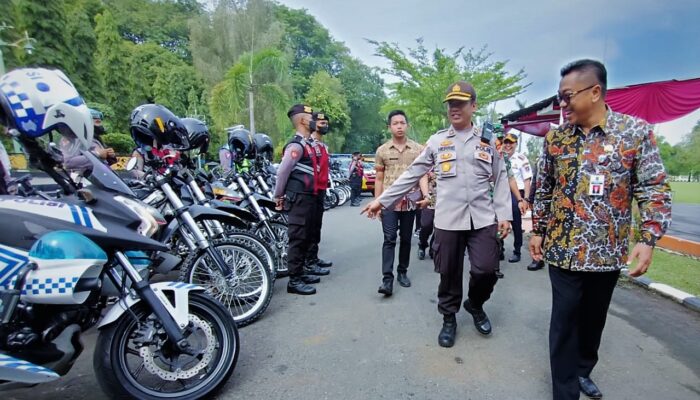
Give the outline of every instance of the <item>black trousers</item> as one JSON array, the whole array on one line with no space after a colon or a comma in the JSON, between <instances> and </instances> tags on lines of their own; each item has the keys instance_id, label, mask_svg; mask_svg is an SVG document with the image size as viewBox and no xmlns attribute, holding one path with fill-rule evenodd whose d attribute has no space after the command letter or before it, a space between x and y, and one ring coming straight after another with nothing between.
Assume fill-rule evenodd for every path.
<instances>
[{"instance_id":1,"label":"black trousers","mask_svg":"<svg viewBox=\"0 0 700 400\"><path fill-rule=\"evenodd\" d=\"M422 221L421 223L422 215L422 211L424 210L419 208L415 210L415 231L417 231L422 228L421 227Z\"/></svg>"},{"instance_id":2,"label":"black trousers","mask_svg":"<svg viewBox=\"0 0 700 400\"><path fill-rule=\"evenodd\" d=\"M362 177L358 175L354 175L350 177L349 183L351 188L351 204L356 203L360 200L362 189Z\"/></svg>"},{"instance_id":3,"label":"black trousers","mask_svg":"<svg viewBox=\"0 0 700 400\"><path fill-rule=\"evenodd\" d=\"M384 238L382 252L382 272L384 281L392 281L394 277L393 270L393 266L395 258L395 251L398 233L400 238L399 247L399 262L397 268L397 272L402 273L407 271L410 259L411 244L415 215L415 211L396 211L384 210L382 213L382 225Z\"/></svg>"},{"instance_id":4,"label":"black trousers","mask_svg":"<svg viewBox=\"0 0 700 400\"><path fill-rule=\"evenodd\" d=\"M431 237L433 233L434 227L433 223L434 221L435 210L433 209L427 208L422 210L421 221L421 228L419 238L419 248L425 250L433 241Z\"/></svg>"},{"instance_id":5,"label":"black trousers","mask_svg":"<svg viewBox=\"0 0 700 400\"><path fill-rule=\"evenodd\" d=\"M435 228L435 238L432 248L435 254L434 259L435 271L440 273L440 283L438 289L438 311L442 314L455 314L460 310L463 294L463 274L465 249L467 249L470 263L470 276L468 296L472 305L479 308L489 299L498 279L495 274L498 261L497 223L477 230L450 231Z\"/></svg>"},{"instance_id":6,"label":"black trousers","mask_svg":"<svg viewBox=\"0 0 700 400\"><path fill-rule=\"evenodd\" d=\"M289 238L288 251L288 270L290 276L298 276L302 275L307 253L309 249L310 239L312 236L311 223L317 207L317 196L310 194L288 194L285 206L288 212L288 234Z\"/></svg>"},{"instance_id":7,"label":"black trousers","mask_svg":"<svg viewBox=\"0 0 700 400\"><path fill-rule=\"evenodd\" d=\"M512 226L514 241L514 254L519 255L521 254L521 248L523 244L522 219L520 211L518 207L518 202L514 194L511 192L512 206L512 211L513 217ZM521 197L524 196L524 191L520 189Z\"/></svg>"},{"instance_id":8,"label":"black trousers","mask_svg":"<svg viewBox=\"0 0 700 400\"><path fill-rule=\"evenodd\" d=\"M610 301L619 275L619 271L607 272L575 272L550 266L549 271L552 289L552 310L549 336L550 358L553 386L553 400L579 400L579 389L578 376L589 377L598 360L598 351Z\"/></svg>"},{"instance_id":9,"label":"black trousers","mask_svg":"<svg viewBox=\"0 0 700 400\"><path fill-rule=\"evenodd\" d=\"M324 190L315 196L316 200L316 207L315 211L311 217L310 225L310 234L309 245L306 258L307 263L315 263L318 259L319 246L321 239L321 235L324 211L323 203L326 195Z\"/></svg>"}]
</instances>

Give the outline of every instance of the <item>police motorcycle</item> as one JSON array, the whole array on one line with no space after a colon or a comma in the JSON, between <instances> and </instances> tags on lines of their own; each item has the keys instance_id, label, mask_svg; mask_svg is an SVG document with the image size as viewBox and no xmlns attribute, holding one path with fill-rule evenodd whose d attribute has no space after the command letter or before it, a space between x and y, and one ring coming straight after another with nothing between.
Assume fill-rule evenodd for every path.
<instances>
[{"instance_id":1,"label":"police motorcycle","mask_svg":"<svg viewBox=\"0 0 700 400\"><path fill-rule=\"evenodd\" d=\"M228 307L239 328L252 323L263 315L271 300L274 276L269 265L272 257L256 238L246 234L230 237L221 229L224 225L244 229L249 225L235 214L245 217L246 211L227 206L213 205L201 200L201 193L187 164L186 152L191 150L187 128L171 111L161 105L146 104L136 108L132 113L130 127L132 137L141 150L143 169L138 171L139 180L128 183L139 191L144 202L159 208L168 219L167 226L155 237L162 242L169 244L175 254L165 255L168 262L154 272L166 273L179 268L180 280L205 287L208 293ZM133 171L138 162L137 158L131 158L126 170Z\"/></svg>"},{"instance_id":2,"label":"police motorcycle","mask_svg":"<svg viewBox=\"0 0 700 400\"><path fill-rule=\"evenodd\" d=\"M276 255L277 276L286 276L288 272L287 265L287 258L288 238L287 225L284 218L276 216L279 214L275 209L276 204L272 198L257 192L248 184L252 181L251 169L245 170L238 170L232 167L224 175L210 183L212 195L217 199L233 203L248 210L254 214L257 219L247 230L270 244ZM237 127L229 132L229 146L233 155L242 159L255 159L257 150L248 131L242 127Z\"/></svg>"},{"instance_id":3,"label":"police motorcycle","mask_svg":"<svg viewBox=\"0 0 700 400\"><path fill-rule=\"evenodd\" d=\"M0 215L6 229L0 231L0 391L54 381L67 373L83 350L81 335L95 325L99 332L94 351L93 364L98 381L107 395L120 398L129 397L144 399L195 399L212 394L224 385L235 368L240 347L236 326L226 308L204 293L203 287L179 282L150 283L147 278L147 268L140 260L145 252L168 251L167 246L151 238L164 220L158 211L126 195L131 191L111 170L88 151L93 135L92 121L88 109L69 79L61 71L34 68L14 70L0 78L0 122L22 146L32 163L48 173L60 185L65 196L60 199L36 197L0 196ZM39 138L53 131L60 132L63 155L81 154L92 162L92 171L88 178L91 185L81 189L68 177L55 169L59 164L54 152L45 149Z\"/></svg>"}]
</instances>

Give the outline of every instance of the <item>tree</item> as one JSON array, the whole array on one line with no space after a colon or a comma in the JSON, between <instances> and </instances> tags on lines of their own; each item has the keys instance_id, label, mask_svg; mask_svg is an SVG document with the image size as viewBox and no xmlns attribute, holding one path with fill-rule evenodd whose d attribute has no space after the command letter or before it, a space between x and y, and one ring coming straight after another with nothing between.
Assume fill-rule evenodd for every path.
<instances>
[{"instance_id":1,"label":"tree","mask_svg":"<svg viewBox=\"0 0 700 400\"><path fill-rule=\"evenodd\" d=\"M531 166L537 166L537 161L543 151L544 142L544 138L535 136L529 136L526 143L527 153L526 154ZM525 140L524 135L521 135L521 140Z\"/></svg>"},{"instance_id":2,"label":"tree","mask_svg":"<svg viewBox=\"0 0 700 400\"><path fill-rule=\"evenodd\" d=\"M291 9L279 4L276 15L284 28L284 35L283 42L287 50L292 56L290 69L293 77L295 98L303 98L310 86L311 77L316 73L323 70L332 76L337 76L342 69L342 62L347 58L349 51L343 44L334 40L326 28L304 9Z\"/></svg>"},{"instance_id":3,"label":"tree","mask_svg":"<svg viewBox=\"0 0 700 400\"><path fill-rule=\"evenodd\" d=\"M677 166L676 172L680 175L687 175L694 179L700 176L700 121L698 121L693 129L689 133L685 135L681 143L674 146L675 153L673 159L677 160L677 164L671 166Z\"/></svg>"},{"instance_id":4,"label":"tree","mask_svg":"<svg viewBox=\"0 0 700 400\"><path fill-rule=\"evenodd\" d=\"M202 107L199 100L203 89L203 83L197 78L193 67L184 63L164 69L159 69L156 79L153 84L153 93L155 102L164 105L177 115L183 117L188 115L191 110L199 109L203 111L204 107Z\"/></svg>"},{"instance_id":5,"label":"tree","mask_svg":"<svg viewBox=\"0 0 700 400\"><path fill-rule=\"evenodd\" d=\"M203 14L193 19L190 23L190 31L191 49L194 66L206 83L208 87L212 87L222 80L227 71L246 53L256 52L262 49L281 46L282 27L275 17L274 4L267 0L248 0L244 1L222 0L217 1L212 12Z\"/></svg>"},{"instance_id":6,"label":"tree","mask_svg":"<svg viewBox=\"0 0 700 400\"><path fill-rule=\"evenodd\" d=\"M386 96L383 89L384 83L376 70L368 67L355 58L347 57L343 62L343 66L338 76L343 85L350 112L351 127L346 137L342 151L347 154L356 151L371 153L384 141L384 134L386 130L386 124L384 118L380 111L382 106L386 101Z\"/></svg>"},{"instance_id":7,"label":"tree","mask_svg":"<svg viewBox=\"0 0 700 400\"><path fill-rule=\"evenodd\" d=\"M94 57L97 46L96 38L92 23L94 16L88 13L87 1L78 0L66 3L67 11L71 17L67 21L65 28L68 47L71 53L70 57L73 59L73 67L71 71L66 71L70 78L84 98L94 99L100 91L100 86L94 63Z\"/></svg>"},{"instance_id":8,"label":"tree","mask_svg":"<svg viewBox=\"0 0 700 400\"><path fill-rule=\"evenodd\" d=\"M126 47L119 36L115 22L110 11L107 9L96 17L96 26L95 30L98 48L95 57L95 66L101 85L102 91L98 101L108 104L113 108L115 115L113 123L117 131L127 132L128 115L132 108L124 100L129 98L129 92L128 77L130 76L127 62L128 58Z\"/></svg>"},{"instance_id":9,"label":"tree","mask_svg":"<svg viewBox=\"0 0 700 400\"><path fill-rule=\"evenodd\" d=\"M388 85L390 92L389 100L384 107L384 111L395 108L400 108L407 112L418 140L423 142L434 132L446 126L445 107L442 103L446 87L457 80L465 80L472 83L477 93L477 101L481 110L486 110L489 104L495 101L511 98L523 92L526 86L523 82L526 76L522 69L514 74L507 72L505 61L490 61L491 53L487 53L485 47L477 51L471 49L466 51L462 48L450 54L443 49L437 48L431 52L423 45L422 39L418 39L416 48L408 50L408 54L396 44L390 44L386 42L368 41L375 45L377 54L387 60L390 66L381 71L396 78L397 82ZM479 116L484 111L478 111Z\"/></svg>"},{"instance_id":10,"label":"tree","mask_svg":"<svg viewBox=\"0 0 700 400\"><path fill-rule=\"evenodd\" d=\"M237 63L231 67L222 81L213 88L209 105L211 115L213 123L214 132L223 132L225 128L233 125L242 124L249 126L249 117L248 94L251 88L254 94L255 122L257 131L266 133L279 145L286 136L282 133L290 130L286 112L291 103L291 87L288 71L288 61L282 52L273 48L267 48L252 54L247 54L241 57ZM223 133L215 137L214 143L220 143L224 142Z\"/></svg>"},{"instance_id":11,"label":"tree","mask_svg":"<svg viewBox=\"0 0 700 400\"><path fill-rule=\"evenodd\" d=\"M28 0L16 1L16 24L17 32L27 31L28 35L36 40L35 48L31 55L21 50L15 53L19 61L25 65L41 66L60 69L70 75L75 62L71 56L69 44L66 38L65 27L67 23L66 15L67 11L64 2L58 1Z\"/></svg>"},{"instance_id":12,"label":"tree","mask_svg":"<svg viewBox=\"0 0 700 400\"><path fill-rule=\"evenodd\" d=\"M189 49L189 35L188 20L202 13L202 6L195 0L105 0L106 6L111 12L121 37L136 44L150 42L155 43L170 51L185 60L191 60Z\"/></svg>"},{"instance_id":13,"label":"tree","mask_svg":"<svg viewBox=\"0 0 700 400\"><path fill-rule=\"evenodd\" d=\"M340 80L331 76L325 71L319 71L310 78L310 87L306 95L305 103L311 105L315 111L321 111L329 117L331 130L324 140L332 152L339 152L342 148L350 128L350 124L349 107L345 95L343 86Z\"/></svg>"},{"instance_id":14,"label":"tree","mask_svg":"<svg viewBox=\"0 0 700 400\"><path fill-rule=\"evenodd\" d=\"M15 24L16 16L16 8L12 0L0 0L0 10L4 10L0 14L0 26L12 26ZM3 47L1 49L5 65L7 72L13 69L20 64L15 54L17 49L13 48ZM0 30L0 39L5 42L11 43L20 38L19 33L16 29L8 29Z\"/></svg>"}]
</instances>

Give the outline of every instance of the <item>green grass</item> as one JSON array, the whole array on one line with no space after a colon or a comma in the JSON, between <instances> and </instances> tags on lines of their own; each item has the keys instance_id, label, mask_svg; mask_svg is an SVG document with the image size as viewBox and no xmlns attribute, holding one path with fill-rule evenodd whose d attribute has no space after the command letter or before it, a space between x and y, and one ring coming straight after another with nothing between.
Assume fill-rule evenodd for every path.
<instances>
[{"instance_id":1,"label":"green grass","mask_svg":"<svg viewBox=\"0 0 700 400\"><path fill-rule=\"evenodd\" d=\"M700 183L692 182L694 183L684 182L671 182L671 186L673 193L673 203L685 203L700 204Z\"/></svg>"},{"instance_id":2,"label":"green grass","mask_svg":"<svg viewBox=\"0 0 700 400\"><path fill-rule=\"evenodd\" d=\"M700 296L700 261L694 259L689 257L673 254L659 250L654 251L652 264L645 276L656 282L664 283L693 295Z\"/></svg>"}]
</instances>

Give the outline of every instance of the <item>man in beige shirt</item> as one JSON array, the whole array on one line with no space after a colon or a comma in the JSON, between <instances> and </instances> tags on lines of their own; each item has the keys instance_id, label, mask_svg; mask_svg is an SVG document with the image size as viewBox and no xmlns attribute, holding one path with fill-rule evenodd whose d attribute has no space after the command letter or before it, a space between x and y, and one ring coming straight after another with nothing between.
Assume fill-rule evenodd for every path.
<instances>
[{"instance_id":1,"label":"man in beige shirt","mask_svg":"<svg viewBox=\"0 0 700 400\"><path fill-rule=\"evenodd\" d=\"M377 291L386 296L391 296L393 292L393 282L394 278L393 269L397 236L400 231L399 260L397 268L397 280L402 287L410 287L411 283L407 275L408 264L409 266L413 222L415 218L416 199L410 194L398 197L382 211L381 216L384 238L382 250L382 284ZM423 146L407 138L408 120L404 112L400 110L395 110L389 113L387 121L392 138L377 149L375 159L376 180L375 185L375 198L381 196L421 153ZM410 191L420 195L415 186Z\"/></svg>"}]
</instances>

